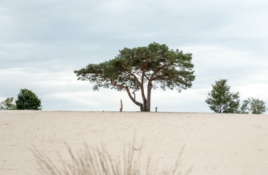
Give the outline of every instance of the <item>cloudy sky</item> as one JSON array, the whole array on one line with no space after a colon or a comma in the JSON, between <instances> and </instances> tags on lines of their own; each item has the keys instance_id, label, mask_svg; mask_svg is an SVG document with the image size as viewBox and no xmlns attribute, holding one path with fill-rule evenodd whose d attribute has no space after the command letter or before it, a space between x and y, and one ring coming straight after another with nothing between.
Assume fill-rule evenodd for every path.
<instances>
[{"instance_id":1,"label":"cloudy sky","mask_svg":"<svg viewBox=\"0 0 268 175\"><path fill-rule=\"evenodd\" d=\"M132 103L126 93L108 89L92 90L92 84L84 81L77 81L77 76L72 72L86 66L90 63L99 63L112 59L125 47L134 48L132 47L146 46L150 43L155 42L166 44L172 49L179 49L186 53L192 53L196 79L193 83L193 87L181 92L166 90L153 90L152 95L152 110L157 106L159 111L193 112L210 112L209 108L205 101L209 92L217 79L227 79L232 92L239 92L241 100L251 97L259 98L268 104L268 97L267 93L268 85L268 0L208 0L204 1L196 0L183 1L179 0L137 0L133 1L121 0L76 0L0 0L0 102L9 97L16 98L21 88L31 89L42 101L42 110L101 111L118 111L120 99L123 99L124 111L138 111L139 107Z\"/></svg>"}]
</instances>

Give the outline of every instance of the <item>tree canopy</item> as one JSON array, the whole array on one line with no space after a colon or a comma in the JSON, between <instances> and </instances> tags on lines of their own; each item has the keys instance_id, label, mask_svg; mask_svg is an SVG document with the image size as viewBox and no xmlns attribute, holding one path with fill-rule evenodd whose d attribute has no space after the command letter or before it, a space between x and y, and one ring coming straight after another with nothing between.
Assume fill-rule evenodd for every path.
<instances>
[{"instance_id":1,"label":"tree canopy","mask_svg":"<svg viewBox=\"0 0 268 175\"><path fill-rule=\"evenodd\" d=\"M221 79L218 81L216 81L215 85L212 85L212 91L209 93L208 94L207 100L205 100L208 105L209 105L210 109L217 113L237 113L239 108L239 93L231 93L230 90L230 86L227 85L227 80L225 79Z\"/></svg>"},{"instance_id":2,"label":"tree canopy","mask_svg":"<svg viewBox=\"0 0 268 175\"><path fill-rule=\"evenodd\" d=\"M227 85L227 80L225 79L221 79L218 81L216 81L215 85L212 85L212 90L208 95L206 102L209 105L210 109L217 113L233 113L248 114L252 113L253 114L260 114L264 113L267 109L265 105L264 101L251 97L246 100L245 99L240 107L240 104L239 93L231 93L230 90L230 86Z\"/></svg>"},{"instance_id":3,"label":"tree canopy","mask_svg":"<svg viewBox=\"0 0 268 175\"><path fill-rule=\"evenodd\" d=\"M14 104L13 103L13 97L9 97L11 98L7 98L5 101L1 102L0 106L0 110L12 110L16 109L16 105Z\"/></svg>"},{"instance_id":4,"label":"tree canopy","mask_svg":"<svg viewBox=\"0 0 268 175\"><path fill-rule=\"evenodd\" d=\"M191 87L195 77L193 69L194 65L192 63L192 54L189 53L185 54L182 51L170 49L164 44L152 43L147 46L134 48L125 48L119 51L119 54L114 59L98 64L90 64L85 68L73 71L78 76L78 80L88 81L94 83L93 90L99 90L99 87L115 89L119 91L126 91L131 100L137 105L139 106L141 111L150 111L151 101L151 90L159 87L164 90L168 88L172 90L176 88L179 92L183 89L186 89ZM142 99L142 102L137 101L136 96L136 91L140 91Z\"/></svg>"},{"instance_id":5,"label":"tree canopy","mask_svg":"<svg viewBox=\"0 0 268 175\"><path fill-rule=\"evenodd\" d=\"M16 101L16 105L18 110L41 110L41 100L37 97L35 93L34 94L31 90L25 89L21 89Z\"/></svg>"},{"instance_id":6,"label":"tree canopy","mask_svg":"<svg viewBox=\"0 0 268 175\"><path fill-rule=\"evenodd\" d=\"M265 112L266 112L267 109L265 105L265 102L261 100L251 97L252 98L248 98L248 99L243 101L243 103L241 107L240 113L247 114L251 113L254 114L261 114Z\"/></svg>"}]
</instances>

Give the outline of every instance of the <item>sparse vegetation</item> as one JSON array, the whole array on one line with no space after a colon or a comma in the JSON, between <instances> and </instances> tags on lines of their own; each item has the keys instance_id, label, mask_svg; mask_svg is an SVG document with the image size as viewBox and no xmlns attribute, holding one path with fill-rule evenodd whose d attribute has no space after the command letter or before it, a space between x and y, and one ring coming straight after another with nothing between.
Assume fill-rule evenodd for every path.
<instances>
[{"instance_id":1,"label":"sparse vegetation","mask_svg":"<svg viewBox=\"0 0 268 175\"><path fill-rule=\"evenodd\" d=\"M32 150L39 166L39 174L42 175L153 175L157 174L157 162L149 158L143 159L142 155L141 150L135 150L131 145L126 153L124 150L124 154L115 158L111 156L108 151L104 148L100 149L94 149L85 144L84 149L76 154L73 151L69 145L68 147L68 151L71 161L66 161L59 155L59 162L61 163L56 164L55 160L51 160L48 156L42 153L35 148ZM183 148L180 153L176 162L170 171L161 172L162 174L169 175L181 175L180 166L182 161L181 159ZM189 169L185 174L189 174L192 169Z\"/></svg>"},{"instance_id":2,"label":"sparse vegetation","mask_svg":"<svg viewBox=\"0 0 268 175\"><path fill-rule=\"evenodd\" d=\"M240 105L239 92L235 93L231 93L230 90L230 86L227 85L227 80L225 79L221 79L218 81L216 81L215 85L212 85L212 90L208 95L207 99L205 100L208 105L209 105L210 109L217 113L233 113L248 114L252 113L253 114L260 114L264 113L267 109L264 101L251 97L246 100L245 99L240 107Z\"/></svg>"},{"instance_id":3,"label":"sparse vegetation","mask_svg":"<svg viewBox=\"0 0 268 175\"><path fill-rule=\"evenodd\" d=\"M12 110L16 109L16 106L13 102L13 97L9 97L11 98L8 98L4 101L0 103L0 110Z\"/></svg>"},{"instance_id":4,"label":"sparse vegetation","mask_svg":"<svg viewBox=\"0 0 268 175\"><path fill-rule=\"evenodd\" d=\"M249 98L246 100L244 100L240 110L240 113L247 114L251 113L254 114L263 114L267 109L265 105L265 102L261 100L254 98Z\"/></svg>"}]
</instances>

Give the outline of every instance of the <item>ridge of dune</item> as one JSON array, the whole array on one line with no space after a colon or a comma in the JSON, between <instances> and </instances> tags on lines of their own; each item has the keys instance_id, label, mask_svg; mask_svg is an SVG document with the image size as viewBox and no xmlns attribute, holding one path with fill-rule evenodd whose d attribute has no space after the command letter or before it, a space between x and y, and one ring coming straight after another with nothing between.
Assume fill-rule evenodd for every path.
<instances>
[{"instance_id":1,"label":"ridge of dune","mask_svg":"<svg viewBox=\"0 0 268 175\"><path fill-rule=\"evenodd\" d=\"M100 112L56 111L0 111L0 175L36 175L38 168L31 151L29 150L33 145L53 159L57 157L57 153L66 154L65 143L68 143L74 150L78 150L82 148L84 143L94 147L99 146L103 143L112 154L116 154L122 152L123 144L128 145L132 140L136 132L137 148L144 138L144 143L142 150L144 155L152 155L162 164L171 165L183 146L185 147L183 154L183 161L180 169L185 170L192 166L193 168L190 175L237 175L241 174L246 175L266 175L268 171L268 115L215 114L213 113L175 113L153 112L149 113L133 112Z\"/></svg>"}]
</instances>

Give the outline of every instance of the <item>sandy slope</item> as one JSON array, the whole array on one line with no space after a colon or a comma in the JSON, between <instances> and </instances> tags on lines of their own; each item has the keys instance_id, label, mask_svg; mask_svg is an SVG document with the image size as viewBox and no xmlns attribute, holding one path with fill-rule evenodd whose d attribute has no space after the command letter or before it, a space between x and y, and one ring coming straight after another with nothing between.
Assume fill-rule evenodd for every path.
<instances>
[{"instance_id":1,"label":"sandy slope","mask_svg":"<svg viewBox=\"0 0 268 175\"><path fill-rule=\"evenodd\" d=\"M65 141L75 150L83 148L84 141L91 146L95 146L100 145L102 141L106 146L108 150L115 154L122 153L123 143L128 144L132 141L135 130L137 139L136 147L139 148L142 138L146 138L142 150L145 155L152 155L161 162L161 165L172 165L176 158L181 148L185 145L185 149L183 155L183 161L181 168L183 171L193 166L192 175L268 175L268 115L238 115L195 113L147 113L125 112L121 113L115 112L71 112L19 111L0 111L0 175L35 175L37 171L37 166L33 155L29 149L34 145L41 151L54 158L58 152L66 156Z\"/></svg>"}]
</instances>

